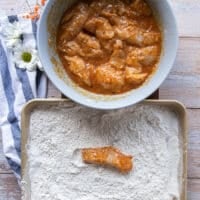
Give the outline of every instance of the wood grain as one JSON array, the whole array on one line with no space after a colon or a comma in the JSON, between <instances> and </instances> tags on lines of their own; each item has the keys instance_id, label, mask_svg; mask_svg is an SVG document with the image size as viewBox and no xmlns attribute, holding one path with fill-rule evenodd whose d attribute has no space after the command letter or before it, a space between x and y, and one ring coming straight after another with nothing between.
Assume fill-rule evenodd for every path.
<instances>
[{"instance_id":1,"label":"wood grain","mask_svg":"<svg viewBox=\"0 0 200 200\"><path fill-rule=\"evenodd\" d=\"M3 200L20 200L21 198L21 194L20 189L16 181L16 177L15 179L14 175L10 174L0 174L0 199Z\"/></svg>"},{"instance_id":2,"label":"wood grain","mask_svg":"<svg viewBox=\"0 0 200 200\"><path fill-rule=\"evenodd\" d=\"M200 18L200 0L170 0L172 6L176 17L180 36L193 37L200 37L200 26L198 18L199 20Z\"/></svg>"},{"instance_id":3,"label":"wood grain","mask_svg":"<svg viewBox=\"0 0 200 200\"><path fill-rule=\"evenodd\" d=\"M200 118L200 109L188 109L188 113L189 127L189 136L188 155L188 177L193 179L195 178L199 178L200 180L200 122L199 124ZM200 190L199 191L200 193Z\"/></svg>"},{"instance_id":4,"label":"wood grain","mask_svg":"<svg viewBox=\"0 0 200 200\"><path fill-rule=\"evenodd\" d=\"M189 179L188 182L188 196L187 194L188 200L200 200L200 179Z\"/></svg>"},{"instance_id":5,"label":"wood grain","mask_svg":"<svg viewBox=\"0 0 200 200\"><path fill-rule=\"evenodd\" d=\"M200 108L200 38L180 38L179 47L176 60L175 61L174 65L170 74L166 80L162 85L160 88L160 98L163 99L174 99L178 100L182 102L189 108Z\"/></svg>"},{"instance_id":6,"label":"wood grain","mask_svg":"<svg viewBox=\"0 0 200 200\"><path fill-rule=\"evenodd\" d=\"M10 168L5 158L3 153L2 142L2 136L0 131L0 173L7 173L11 172Z\"/></svg>"},{"instance_id":7,"label":"wood grain","mask_svg":"<svg viewBox=\"0 0 200 200\"><path fill-rule=\"evenodd\" d=\"M48 98L61 98L61 92L54 86L50 80L48 82L48 89L47 94Z\"/></svg>"},{"instance_id":8,"label":"wood grain","mask_svg":"<svg viewBox=\"0 0 200 200\"><path fill-rule=\"evenodd\" d=\"M171 74L184 75L189 75L191 76L200 75L200 55L199 57L200 49L200 38L194 38L180 37L179 40L179 46L176 59L174 65L174 66L172 69Z\"/></svg>"},{"instance_id":9,"label":"wood grain","mask_svg":"<svg viewBox=\"0 0 200 200\"><path fill-rule=\"evenodd\" d=\"M189 149L194 150L200 150L200 109L188 109L187 112L188 117L189 131ZM200 155L199 156L200 158Z\"/></svg>"}]
</instances>

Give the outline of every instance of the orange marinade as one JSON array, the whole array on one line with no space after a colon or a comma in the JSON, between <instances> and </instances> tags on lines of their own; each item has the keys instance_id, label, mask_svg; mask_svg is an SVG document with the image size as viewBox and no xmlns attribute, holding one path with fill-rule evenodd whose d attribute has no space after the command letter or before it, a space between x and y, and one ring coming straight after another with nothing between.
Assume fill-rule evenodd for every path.
<instances>
[{"instance_id":1,"label":"orange marinade","mask_svg":"<svg viewBox=\"0 0 200 200\"><path fill-rule=\"evenodd\" d=\"M161 31L151 9L144 0L94 0L90 1L80 1L64 13L58 28L57 43L57 49L61 60L66 71L73 81L81 87L94 93L103 94L120 94L139 87L155 72L161 53L162 36Z\"/></svg>"}]
</instances>

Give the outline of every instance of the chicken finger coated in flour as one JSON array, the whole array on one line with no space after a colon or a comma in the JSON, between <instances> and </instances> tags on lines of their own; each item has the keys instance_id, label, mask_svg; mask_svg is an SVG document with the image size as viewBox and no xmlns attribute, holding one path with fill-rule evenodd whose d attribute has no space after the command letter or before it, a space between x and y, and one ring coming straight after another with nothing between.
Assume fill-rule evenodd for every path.
<instances>
[{"instance_id":1,"label":"chicken finger coated in flour","mask_svg":"<svg viewBox=\"0 0 200 200\"><path fill-rule=\"evenodd\" d=\"M119 151L117 148L109 146L110 147L94 148L88 148L82 149L82 158L84 162L90 164L94 164L105 165L113 167L124 173L126 173L132 170L133 166L132 159L133 157L130 155L126 155Z\"/></svg>"}]
</instances>

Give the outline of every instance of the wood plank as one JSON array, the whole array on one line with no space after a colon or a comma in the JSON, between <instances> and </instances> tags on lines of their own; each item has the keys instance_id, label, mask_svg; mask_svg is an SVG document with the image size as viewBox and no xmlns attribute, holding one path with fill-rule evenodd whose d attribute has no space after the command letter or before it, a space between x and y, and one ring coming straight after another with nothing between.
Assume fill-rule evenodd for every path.
<instances>
[{"instance_id":1,"label":"wood plank","mask_svg":"<svg viewBox=\"0 0 200 200\"><path fill-rule=\"evenodd\" d=\"M179 35L182 36L196 37L200 37L200 26L199 22L200 16L200 0L170 0L172 6L176 17L179 31Z\"/></svg>"},{"instance_id":2,"label":"wood plank","mask_svg":"<svg viewBox=\"0 0 200 200\"><path fill-rule=\"evenodd\" d=\"M0 173L10 173L8 172L12 173L11 172L10 168L4 156L3 152L2 141L2 136L0 131Z\"/></svg>"},{"instance_id":3,"label":"wood plank","mask_svg":"<svg viewBox=\"0 0 200 200\"><path fill-rule=\"evenodd\" d=\"M199 102L200 96L200 76L194 77L196 76L189 76L173 75L171 74L160 88L160 99L175 99L180 101L185 104L188 108L200 108L200 100Z\"/></svg>"},{"instance_id":4,"label":"wood plank","mask_svg":"<svg viewBox=\"0 0 200 200\"><path fill-rule=\"evenodd\" d=\"M200 159L199 154L200 156L200 150L193 150L189 149L188 154L188 177L191 178L199 178L200 176Z\"/></svg>"},{"instance_id":5,"label":"wood plank","mask_svg":"<svg viewBox=\"0 0 200 200\"><path fill-rule=\"evenodd\" d=\"M170 74L164 83L161 85L160 90L160 98L163 99L175 99L180 101L184 103L187 107L192 108L200 108L200 55L196 52L200 52L200 38L180 38L179 48L178 50L177 57L174 64L173 68Z\"/></svg>"},{"instance_id":6,"label":"wood plank","mask_svg":"<svg viewBox=\"0 0 200 200\"><path fill-rule=\"evenodd\" d=\"M50 98L61 98L61 92L54 86L50 80L48 82L48 86L47 97Z\"/></svg>"},{"instance_id":7,"label":"wood plank","mask_svg":"<svg viewBox=\"0 0 200 200\"><path fill-rule=\"evenodd\" d=\"M188 192L187 194L188 200L200 200L200 179L188 179Z\"/></svg>"},{"instance_id":8,"label":"wood plank","mask_svg":"<svg viewBox=\"0 0 200 200\"><path fill-rule=\"evenodd\" d=\"M190 135L189 145L189 149L194 150L200 150L200 109L188 109L187 111L188 117L189 131L190 131L189 135ZM200 155L199 156L200 158Z\"/></svg>"},{"instance_id":9,"label":"wood plank","mask_svg":"<svg viewBox=\"0 0 200 200\"><path fill-rule=\"evenodd\" d=\"M188 157L188 177L191 178L200 178L200 125L199 121L200 117L200 109L188 109L189 130L189 134Z\"/></svg>"},{"instance_id":10,"label":"wood plank","mask_svg":"<svg viewBox=\"0 0 200 200\"><path fill-rule=\"evenodd\" d=\"M21 194L20 189L17 183L16 179L13 174L0 174L0 199L3 200L20 200L21 198Z\"/></svg>"},{"instance_id":11,"label":"wood plank","mask_svg":"<svg viewBox=\"0 0 200 200\"><path fill-rule=\"evenodd\" d=\"M199 51L200 53L200 38L191 38L183 37L179 39L179 46L178 50L177 55L174 66L172 69L172 73L174 74L189 75L200 75L200 57L198 53Z\"/></svg>"}]
</instances>

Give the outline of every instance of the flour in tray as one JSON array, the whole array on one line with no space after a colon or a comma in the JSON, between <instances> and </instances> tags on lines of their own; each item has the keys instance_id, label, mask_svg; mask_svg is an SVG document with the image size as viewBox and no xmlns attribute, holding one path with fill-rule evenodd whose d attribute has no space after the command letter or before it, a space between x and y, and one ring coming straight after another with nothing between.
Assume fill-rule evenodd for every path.
<instances>
[{"instance_id":1,"label":"flour in tray","mask_svg":"<svg viewBox=\"0 0 200 200\"><path fill-rule=\"evenodd\" d=\"M63 103L57 106L47 106L39 107L33 111L30 121L30 137L28 143L28 160L29 166L27 174L30 178L31 186L31 200L36 200L40 199L45 200L180 200L182 168L182 153L181 134L179 128L179 120L176 113L172 110L168 108L160 106L145 105L141 104L133 107L116 111L100 111L87 108L69 103ZM113 169L92 165L84 164L81 159L80 148L111 146L110 145L117 147L123 152L134 156L134 168L129 174L122 174Z\"/></svg>"}]
</instances>

